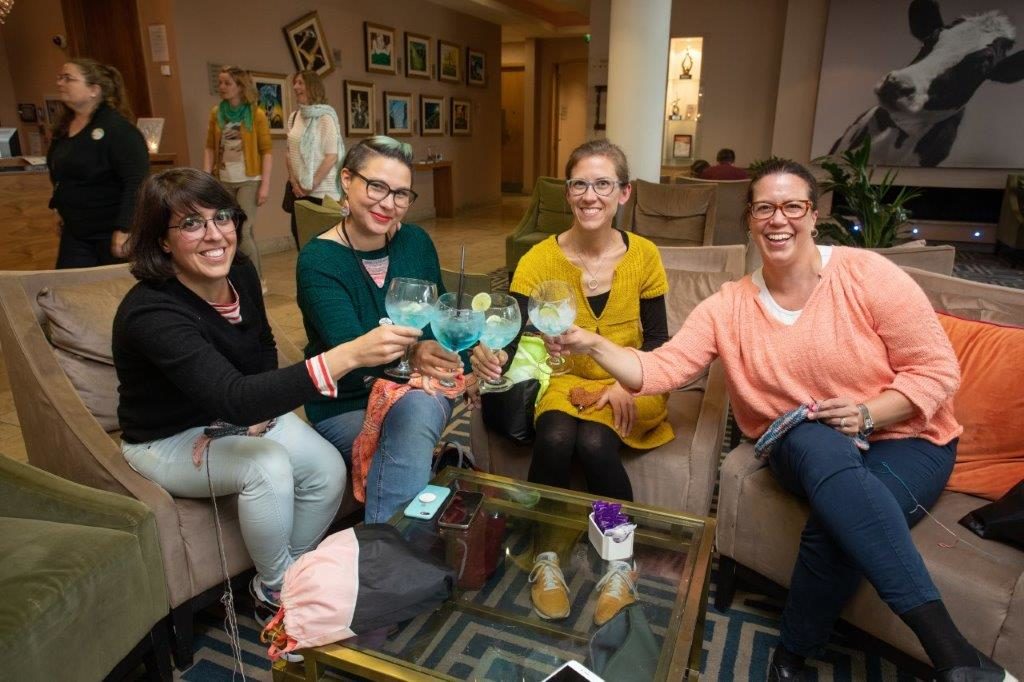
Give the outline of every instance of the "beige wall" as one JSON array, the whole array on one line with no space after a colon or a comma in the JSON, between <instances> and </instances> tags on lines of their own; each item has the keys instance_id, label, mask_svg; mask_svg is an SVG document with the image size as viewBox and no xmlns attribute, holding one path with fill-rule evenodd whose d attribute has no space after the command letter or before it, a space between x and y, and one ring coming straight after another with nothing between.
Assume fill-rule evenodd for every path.
<instances>
[{"instance_id":1,"label":"beige wall","mask_svg":"<svg viewBox=\"0 0 1024 682\"><path fill-rule=\"evenodd\" d=\"M544 39L536 41L537 49L537 130L535 171L536 175L550 175L561 177L561 171L554 167L555 161L553 157L553 129L554 75L558 64L569 62L588 62L588 45L580 36L571 38Z\"/></svg>"},{"instance_id":2,"label":"beige wall","mask_svg":"<svg viewBox=\"0 0 1024 682\"><path fill-rule=\"evenodd\" d=\"M375 83L377 88L377 129L382 132L381 113L384 90L413 93L417 111L419 93L471 99L473 103L473 135L468 137L409 137L418 158L425 156L428 144L453 161L455 207L500 201L500 27L420 0L391 0L377 4L315 0L299 6L274 0L177 0L174 4L174 21L179 41L177 52L190 154L194 164L201 162L210 108L217 103L217 97L208 93L207 62L237 64L255 71L293 73L294 67L281 28L308 11L317 10L330 48L341 51L341 66L324 78L328 101L343 115L343 79ZM364 69L363 24L364 20L397 28L396 43L401 46L405 28L432 37L431 64L436 61L436 39L442 38L487 52L487 88L368 73ZM259 241L285 237L290 240L287 216L279 209L285 178L285 140L275 138L272 193L256 220ZM345 140L348 146L359 140ZM418 125L418 112L413 116Z\"/></svg>"},{"instance_id":3,"label":"beige wall","mask_svg":"<svg viewBox=\"0 0 1024 682\"><path fill-rule=\"evenodd\" d=\"M173 0L137 0L141 37L145 59L152 114L165 119L160 148L161 153L175 153L177 163L184 166L202 160L190 156L183 106L182 83L177 56L179 51L178 38L173 13ZM148 29L149 25L165 25L167 33L170 56L170 62L153 62ZM164 64L170 68L170 76L162 75L161 68Z\"/></svg>"}]
</instances>

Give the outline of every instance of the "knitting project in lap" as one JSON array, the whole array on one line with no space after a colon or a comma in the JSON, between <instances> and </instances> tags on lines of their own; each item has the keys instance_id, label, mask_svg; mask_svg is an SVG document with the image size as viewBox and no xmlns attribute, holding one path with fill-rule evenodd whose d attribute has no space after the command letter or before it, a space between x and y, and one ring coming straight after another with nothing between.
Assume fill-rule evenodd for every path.
<instances>
[{"instance_id":1,"label":"knitting project in lap","mask_svg":"<svg viewBox=\"0 0 1024 682\"><path fill-rule=\"evenodd\" d=\"M775 446L792 428L807 420L807 416L811 410L805 405L801 405L796 408L784 414L775 420L758 440L754 447L757 459L764 459L768 457ZM857 434L851 437L858 448L862 450L868 450L870 446L867 440Z\"/></svg>"}]
</instances>

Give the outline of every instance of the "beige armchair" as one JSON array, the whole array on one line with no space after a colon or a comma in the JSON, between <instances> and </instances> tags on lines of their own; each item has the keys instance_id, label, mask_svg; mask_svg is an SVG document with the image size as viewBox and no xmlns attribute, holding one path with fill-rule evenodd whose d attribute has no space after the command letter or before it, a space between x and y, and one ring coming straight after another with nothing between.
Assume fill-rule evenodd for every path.
<instances>
[{"instance_id":1,"label":"beige armchair","mask_svg":"<svg viewBox=\"0 0 1024 682\"><path fill-rule=\"evenodd\" d=\"M565 195L565 181L552 177L539 177L534 187L531 202L527 211L513 232L506 237L506 266L510 274L514 271L519 260L532 246L553 234L560 234L572 225L573 216Z\"/></svg>"},{"instance_id":2,"label":"beige armchair","mask_svg":"<svg viewBox=\"0 0 1024 682\"><path fill-rule=\"evenodd\" d=\"M675 183L690 186L712 185L716 187L716 221L713 241L714 245L747 244L746 233L747 229L744 217L747 203L747 192L751 180L708 180L684 176L676 176Z\"/></svg>"},{"instance_id":3,"label":"beige armchair","mask_svg":"<svg viewBox=\"0 0 1024 682\"><path fill-rule=\"evenodd\" d=\"M943 244L930 246L925 244L924 239L886 248L876 248L868 249L884 256L901 267L910 267L928 271L948 276L952 275L955 259L956 249L953 245ZM760 252L752 243L747 249L747 272L751 272L762 265Z\"/></svg>"},{"instance_id":4,"label":"beige armchair","mask_svg":"<svg viewBox=\"0 0 1024 682\"><path fill-rule=\"evenodd\" d=\"M713 243L716 221L716 186L709 184L697 186L652 183L637 179L632 181L633 189L630 197L621 209L618 224L623 228L645 237L660 246L692 247L697 246L709 246Z\"/></svg>"},{"instance_id":5,"label":"beige armchair","mask_svg":"<svg viewBox=\"0 0 1024 682\"><path fill-rule=\"evenodd\" d=\"M1014 250L1024 250L1024 215L1022 215L1021 199L1024 198L1024 175L1016 174L1008 174L997 231L997 239L1000 244Z\"/></svg>"},{"instance_id":6,"label":"beige armchair","mask_svg":"<svg viewBox=\"0 0 1024 682\"><path fill-rule=\"evenodd\" d=\"M636 501L705 516L710 508L718 467L728 409L724 372L717 361L710 366L706 377L670 394L668 402L669 421L675 430L675 440L647 452L623 448L621 455L632 484ZM743 276L743 246L693 248L665 247L660 249L670 281L670 291L666 298L669 315L669 332L674 333L690 310L726 281L738 279ZM487 429L478 410L471 417L471 448L478 464L490 472L521 480L527 479L532 452L531 446L521 446ZM573 487L584 488L582 472L574 473Z\"/></svg>"},{"instance_id":7,"label":"beige armchair","mask_svg":"<svg viewBox=\"0 0 1024 682\"><path fill-rule=\"evenodd\" d=\"M1018 678L1024 677L1024 553L1006 544L979 539L957 523L964 514L985 504L986 500L966 494L944 491L930 514L984 553L954 539L929 518L921 521L912 529L913 538L953 618L967 639ZM716 606L720 611L729 607L735 589L739 566L745 578L752 573L788 588L808 510L806 504L782 490L763 461L755 458L752 445L746 442L730 452L722 464L718 506L717 545L721 555ZM912 268L905 268L928 296L934 307L962 317L1019 325L1024 324L1024 291L964 280ZM884 603L865 580L845 609L842 618L857 628L921 662L929 660L912 632ZM1004 423L993 428L1015 428Z\"/></svg>"},{"instance_id":8,"label":"beige armchair","mask_svg":"<svg viewBox=\"0 0 1024 682\"><path fill-rule=\"evenodd\" d=\"M122 297L134 283L126 265L86 269L0 273L0 337L29 461L39 468L84 485L132 497L146 504L155 514L174 632L174 660L180 669L191 665L193 612L217 600L223 580L211 503L205 499L174 498L158 485L136 473L122 457L116 427L116 376L110 355L111 320ZM234 577L253 565L241 537L237 516L236 498L223 498L219 505L229 573ZM281 365L300 361L302 355L281 330L275 330ZM57 336L75 347L56 348L50 341ZM356 508L348 491L341 513ZM49 311L40 307L40 293Z\"/></svg>"}]
</instances>

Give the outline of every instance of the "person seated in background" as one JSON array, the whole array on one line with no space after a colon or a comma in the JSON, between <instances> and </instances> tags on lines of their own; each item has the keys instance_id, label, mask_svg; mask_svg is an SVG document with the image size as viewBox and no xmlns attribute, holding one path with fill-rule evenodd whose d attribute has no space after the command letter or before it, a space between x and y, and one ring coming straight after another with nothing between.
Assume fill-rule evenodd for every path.
<instances>
[{"instance_id":1,"label":"person seated in background","mask_svg":"<svg viewBox=\"0 0 1024 682\"><path fill-rule=\"evenodd\" d=\"M810 171L795 162L774 158L758 168L748 190L747 224L764 266L699 303L670 342L649 353L621 346L580 326L548 341L549 352L586 355L604 368L633 395L656 394L686 385L717 357L723 364L736 421L747 437L766 438L755 446L782 487L811 506L781 622L781 641L770 662L768 680L808 680L803 660L821 652L841 611L864 577L918 638L941 680L1003 679L1003 669L969 644L954 624L909 532L936 502L951 473L962 428L954 416L952 398L961 380L956 356L923 291L904 271L883 256L861 249L815 245L818 185Z\"/></svg>"},{"instance_id":2,"label":"person seated in background","mask_svg":"<svg viewBox=\"0 0 1024 682\"><path fill-rule=\"evenodd\" d=\"M128 245L133 275L139 280L119 305L113 328L112 352L119 383L119 416L122 453L132 468L176 497L197 498L237 494L240 531L258 572L251 583L258 621L263 624L278 611L284 573L297 557L316 546L337 513L346 483L346 468L336 449L292 412L312 397L334 391L336 380L357 368L396 360L421 334L418 330L394 326L377 328L290 367L278 368L278 356L253 263L238 250L246 217L231 192L208 173L180 167L151 176L142 187ZM212 425L229 434L211 443L203 432Z\"/></svg>"},{"instance_id":3,"label":"person seated in background","mask_svg":"<svg viewBox=\"0 0 1024 682\"><path fill-rule=\"evenodd\" d=\"M732 149L724 148L719 150L716 156L717 164L704 170L698 177L711 180L744 180L750 177L747 170L735 166L735 153Z\"/></svg>"},{"instance_id":4,"label":"person seated in background","mask_svg":"<svg viewBox=\"0 0 1024 682\"><path fill-rule=\"evenodd\" d=\"M400 222L417 196L412 189L412 146L382 135L365 139L348 150L342 165L341 180L345 196L341 222L304 245L297 262L297 298L308 340L306 356L311 358L338 344L360 337L378 327L387 314L384 299L394 277L411 278L435 283L439 294L444 292L438 256L431 239L421 227ZM382 524L429 482L433 450L452 413L452 399L414 387L392 404L379 427L379 438L366 479L365 522ZM306 414L318 432L341 452L347 463L352 461L353 445L362 430L372 388L363 379L383 376L385 361L359 374L343 378L334 397L314 396L306 403ZM464 367L458 355L444 349L430 336L414 344L410 361L420 374L443 380Z\"/></svg>"},{"instance_id":5,"label":"person seated in background","mask_svg":"<svg viewBox=\"0 0 1024 682\"><path fill-rule=\"evenodd\" d=\"M690 171L691 177L698 178L703 178L702 174L710 167L710 163L703 159L697 159L691 164Z\"/></svg>"},{"instance_id":6,"label":"person seated in background","mask_svg":"<svg viewBox=\"0 0 1024 682\"><path fill-rule=\"evenodd\" d=\"M668 340L665 296L669 286L657 247L644 237L612 227L618 207L629 199L631 189L627 159L621 148L605 140L593 140L574 149L566 165L566 197L574 217L569 230L551 236L531 248L519 262L509 288L526 320L530 293L544 280L560 280L569 284L576 300L576 323L587 330L598 330L615 344L652 351ZM568 372L554 375L536 406L535 437L528 481L569 489L573 462L577 462L584 471L588 492L604 497L633 501L633 489L619 453L623 445L646 451L671 441L675 435L667 420L667 394L634 397L590 357L571 357ZM534 538L539 551L532 574L534 610L543 618L565 618L570 607L557 554L571 544L572 537L562 538ZM516 350L493 352L480 343L470 358L475 373L482 379L498 378ZM605 583L611 590L616 580L635 585L635 567L620 560L611 564L609 573L618 577ZM599 625L625 603L617 600L614 608L600 607Z\"/></svg>"}]
</instances>

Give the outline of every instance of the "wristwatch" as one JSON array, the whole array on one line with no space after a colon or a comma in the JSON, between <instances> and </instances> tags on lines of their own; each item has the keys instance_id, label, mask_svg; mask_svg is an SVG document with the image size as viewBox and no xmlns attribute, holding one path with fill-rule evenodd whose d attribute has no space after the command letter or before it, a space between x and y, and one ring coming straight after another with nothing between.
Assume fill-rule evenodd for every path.
<instances>
[{"instance_id":1,"label":"wristwatch","mask_svg":"<svg viewBox=\"0 0 1024 682\"><path fill-rule=\"evenodd\" d=\"M875 427L873 419L871 416L869 411L865 404L858 404L857 407L860 413L863 425L858 435L865 437L870 436L873 432Z\"/></svg>"}]
</instances>

